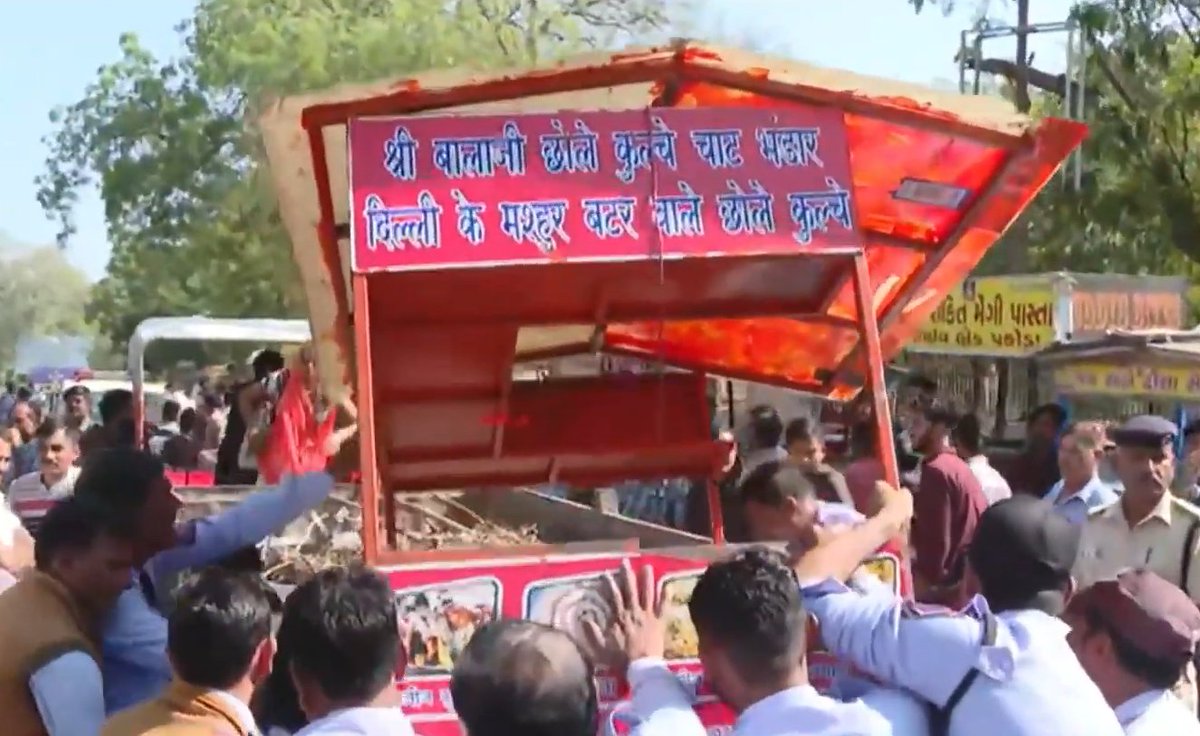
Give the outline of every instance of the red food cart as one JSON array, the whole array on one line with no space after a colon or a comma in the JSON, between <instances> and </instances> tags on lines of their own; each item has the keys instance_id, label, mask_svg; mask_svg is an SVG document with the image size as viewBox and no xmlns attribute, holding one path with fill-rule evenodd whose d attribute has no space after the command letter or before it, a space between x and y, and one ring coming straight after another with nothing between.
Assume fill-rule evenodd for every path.
<instances>
[{"instance_id":1,"label":"red food cart","mask_svg":"<svg viewBox=\"0 0 1200 736\"><path fill-rule=\"evenodd\" d=\"M1078 122L1019 117L1000 99L966 97L681 40L664 47L593 55L526 72L438 72L284 99L261 119L281 208L308 293L323 387L331 396L352 389L360 411L364 554L392 578L404 614L446 610L443 634L420 639L405 684L408 708L424 733L455 732L445 683L457 638L493 616L529 616L569 626L584 607L605 605L589 593L588 582L636 551L565 555L546 545L454 551L396 549L395 497L420 490L562 483L597 486L623 479L708 476L721 449L710 433L705 375L759 381L843 401L869 390L881 448L892 446L883 368L1022 210L1086 133ZM655 374L513 380L516 365L586 351L629 356L672 368ZM683 610L700 561L662 552L663 595ZM699 667L683 642L675 667L695 683ZM709 484L713 543L723 542L720 506ZM728 718L699 688L699 707L712 724ZM606 704L620 696L614 680L601 687ZM895 458L883 453L887 476L896 481Z\"/></svg>"}]
</instances>

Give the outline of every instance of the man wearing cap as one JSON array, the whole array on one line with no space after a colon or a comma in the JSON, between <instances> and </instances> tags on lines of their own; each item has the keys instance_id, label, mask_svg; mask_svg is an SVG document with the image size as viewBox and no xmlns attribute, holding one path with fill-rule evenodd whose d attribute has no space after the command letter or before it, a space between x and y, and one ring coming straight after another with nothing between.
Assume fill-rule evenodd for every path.
<instances>
[{"instance_id":1,"label":"man wearing cap","mask_svg":"<svg viewBox=\"0 0 1200 736\"><path fill-rule=\"evenodd\" d=\"M1100 580L1111 579L1124 569L1136 567L1152 571L1165 580L1180 587L1193 601L1200 595L1200 564L1195 560L1200 539L1200 509L1170 493L1175 471L1174 441L1177 429L1172 422L1157 416L1138 416L1130 419L1112 434L1116 446L1115 467L1125 490L1118 501L1092 512L1084 524L1079 553L1073 572L1080 587L1085 588ZM1177 692L1194 712L1196 705L1195 668L1189 666Z\"/></svg>"},{"instance_id":2,"label":"man wearing cap","mask_svg":"<svg viewBox=\"0 0 1200 736\"><path fill-rule=\"evenodd\" d=\"M1169 690L1179 680L1187 663L1192 661L1200 635L1200 609L1177 587L1145 569L1121 572L1115 579L1098 582L1072 599L1063 617L1072 628L1068 640L1084 668L1096 683L1115 712L1127 736L1156 736L1160 734L1178 736L1200 736L1200 722Z\"/></svg>"},{"instance_id":3,"label":"man wearing cap","mask_svg":"<svg viewBox=\"0 0 1200 736\"><path fill-rule=\"evenodd\" d=\"M66 389L61 396L65 409L65 427L76 434L76 440L92 426L92 410L90 389L81 384L75 384Z\"/></svg>"},{"instance_id":4,"label":"man wearing cap","mask_svg":"<svg viewBox=\"0 0 1200 736\"><path fill-rule=\"evenodd\" d=\"M1045 497L1058 512L1074 523L1081 524L1085 521L1090 510L1106 506L1117 500L1118 494L1099 478L1100 463L1104 456L1106 439L1104 429L1098 422L1080 422L1069 426L1063 435L1058 447L1058 465L1062 478L1051 487Z\"/></svg>"},{"instance_id":5,"label":"man wearing cap","mask_svg":"<svg viewBox=\"0 0 1200 736\"><path fill-rule=\"evenodd\" d=\"M1116 736L1123 733L1117 717L1071 650L1067 637L1070 628L1059 618L1073 587L1069 571L1078 547L1080 528L1058 515L1047 502L1024 494L998 502L983 512L968 554L966 587L979 593L962 612L916 606L890 596L858 594L841 584L861 559L900 530L903 506L913 504L904 492L887 490L884 511L858 527L829 539L794 563L808 609L818 618L826 648L889 685L901 687L923 698L934 706L933 736Z\"/></svg>"}]
</instances>

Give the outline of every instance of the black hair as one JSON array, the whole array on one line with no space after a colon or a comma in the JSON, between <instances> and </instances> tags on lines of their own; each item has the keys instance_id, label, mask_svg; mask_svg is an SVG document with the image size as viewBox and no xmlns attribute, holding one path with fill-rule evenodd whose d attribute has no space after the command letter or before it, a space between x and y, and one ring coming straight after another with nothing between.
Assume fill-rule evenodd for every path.
<instances>
[{"instance_id":1,"label":"black hair","mask_svg":"<svg viewBox=\"0 0 1200 736\"><path fill-rule=\"evenodd\" d=\"M114 389L104 393L97 404L102 424L110 424L132 410L134 399L132 392L125 389Z\"/></svg>"},{"instance_id":2,"label":"black hair","mask_svg":"<svg viewBox=\"0 0 1200 736\"><path fill-rule=\"evenodd\" d=\"M78 395L90 399L90 390L85 386L81 384L75 384L65 390L62 395L63 399L66 400Z\"/></svg>"},{"instance_id":3,"label":"black hair","mask_svg":"<svg viewBox=\"0 0 1200 736\"><path fill-rule=\"evenodd\" d=\"M270 674L256 689L251 701L251 709L256 721L264 734L277 727L289 733L295 733L308 725L308 719L300 705L298 694L290 673L290 669L297 638L297 621L285 617L281 621L276 634L276 650Z\"/></svg>"},{"instance_id":4,"label":"black hair","mask_svg":"<svg viewBox=\"0 0 1200 736\"><path fill-rule=\"evenodd\" d=\"M253 359L251 364L255 380L260 380L266 377L270 374L282 370L285 366L285 361L283 355L277 350L266 349L259 352Z\"/></svg>"},{"instance_id":5,"label":"black hair","mask_svg":"<svg viewBox=\"0 0 1200 736\"><path fill-rule=\"evenodd\" d=\"M795 442L807 442L820 441L820 438L814 433L812 425L809 419L802 417L793 420L787 424L784 441L785 446L789 446Z\"/></svg>"},{"instance_id":6,"label":"black hair","mask_svg":"<svg viewBox=\"0 0 1200 736\"><path fill-rule=\"evenodd\" d=\"M32 398L33 394L31 389L26 386L22 386L17 389L16 394L18 401L27 402Z\"/></svg>"},{"instance_id":7,"label":"black hair","mask_svg":"<svg viewBox=\"0 0 1200 736\"><path fill-rule=\"evenodd\" d=\"M903 384L905 387L929 394L937 393L938 387L936 380L920 374L910 374L904 379Z\"/></svg>"},{"instance_id":8,"label":"black hair","mask_svg":"<svg viewBox=\"0 0 1200 736\"><path fill-rule=\"evenodd\" d=\"M931 424L942 425L953 431L961 417L961 416L952 404L939 400L935 399L921 410L926 420Z\"/></svg>"},{"instance_id":9,"label":"black hair","mask_svg":"<svg viewBox=\"0 0 1200 736\"><path fill-rule=\"evenodd\" d=\"M194 429L197 419L197 411L193 408L189 407L181 412L178 419L180 434L190 434Z\"/></svg>"},{"instance_id":10,"label":"black hair","mask_svg":"<svg viewBox=\"0 0 1200 736\"><path fill-rule=\"evenodd\" d=\"M53 505L41 519L36 532L34 549L35 565L40 570L46 571L53 561L64 552L77 552L90 549L101 535L110 535L122 538L128 538L124 528L116 523L103 509L75 496L69 496Z\"/></svg>"},{"instance_id":11,"label":"black hair","mask_svg":"<svg viewBox=\"0 0 1200 736\"><path fill-rule=\"evenodd\" d=\"M741 679L750 685L780 685L801 664L805 648L807 618L796 577L782 553L770 549L754 548L741 551L729 558L710 565L697 582L688 605L690 615L703 646L718 645Z\"/></svg>"},{"instance_id":12,"label":"black hair","mask_svg":"<svg viewBox=\"0 0 1200 736\"><path fill-rule=\"evenodd\" d=\"M5 386L7 394L13 394L16 390L16 386L15 382L10 380L5 382Z\"/></svg>"},{"instance_id":13,"label":"black hair","mask_svg":"<svg viewBox=\"0 0 1200 736\"><path fill-rule=\"evenodd\" d=\"M1057 403L1047 403L1035 407L1028 415L1026 421L1027 425L1031 425L1044 416L1050 416L1056 427L1061 429L1067 421L1067 415L1065 409Z\"/></svg>"},{"instance_id":14,"label":"black hair","mask_svg":"<svg viewBox=\"0 0 1200 736\"><path fill-rule=\"evenodd\" d=\"M342 703L367 703L392 684L399 662L399 637L395 599L385 580L367 568L356 566L323 570L293 591L285 602L283 615L295 628L296 638L292 664L293 671L314 683L329 700Z\"/></svg>"},{"instance_id":15,"label":"black hair","mask_svg":"<svg viewBox=\"0 0 1200 736\"><path fill-rule=\"evenodd\" d=\"M738 488L738 495L742 503L753 502L773 508L780 508L788 498L802 500L816 495L815 487L798 466L788 462L770 461L758 465L741 482Z\"/></svg>"},{"instance_id":16,"label":"black hair","mask_svg":"<svg viewBox=\"0 0 1200 736\"><path fill-rule=\"evenodd\" d=\"M456 712L469 736L506 736L510 734L529 736L592 736L597 733L599 724L598 702L593 665L566 633L543 624L517 619L505 619L484 625L474 635L456 661L450 687Z\"/></svg>"},{"instance_id":17,"label":"black hair","mask_svg":"<svg viewBox=\"0 0 1200 736\"><path fill-rule=\"evenodd\" d=\"M162 404L161 417L163 422L167 422L178 421L181 408L180 404L173 400L167 400Z\"/></svg>"},{"instance_id":18,"label":"black hair","mask_svg":"<svg viewBox=\"0 0 1200 736\"><path fill-rule=\"evenodd\" d=\"M47 440L60 430L65 429L64 425L53 417L46 417L39 425L35 432L35 437L39 440L43 441ZM69 432L64 433L73 441L77 438Z\"/></svg>"},{"instance_id":19,"label":"black hair","mask_svg":"<svg viewBox=\"0 0 1200 736\"><path fill-rule=\"evenodd\" d=\"M857 458L875 456L877 445L877 430L874 421L862 421L855 424L850 430L850 442L851 454Z\"/></svg>"},{"instance_id":20,"label":"black hair","mask_svg":"<svg viewBox=\"0 0 1200 736\"><path fill-rule=\"evenodd\" d=\"M951 435L952 442L965 453L972 456L979 455L982 451L982 430L980 422L977 416L973 414L966 414L957 421Z\"/></svg>"},{"instance_id":21,"label":"black hair","mask_svg":"<svg viewBox=\"0 0 1200 736\"><path fill-rule=\"evenodd\" d=\"M222 398L215 393L205 393L202 397L202 403L207 407L211 409L219 409L223 404Z\"/></svg>"},{"instance_id":22,"label":"black hair","mask_svg":"<svg viewBox=\"0 0 1200 736\"><path fill-rule=\"evenodd\" d=\"M1169 690L1176 684L1183 675L1186 667L1186 661L1174 662L1161 660L1144 653L1131 643L1126 636L1104 620L1098 612L1090 608L1084 613L1090 632L1104 632L1112 643L1115 656L1119 665L1129 674L1141 680L1154 689Z\"/></svg>"},{"instance_id":23,"label":"black hair","mask_svg":"<svg viewBox=\"0 0 1200 736\"><path fill-rule=\"evenodd\" d=\"M154 489L164 479L165 467L161 460L148 452L130 447L122 446L97 450L87 454L74 486L74 496L87 499L92 503L129 522L146 503Z\"/></svg>"},{"instance_id":24,"label":"black hair","mask_svg":"<svg viewBox=\"0 0 1200 736\"><path fill-rule=\"evenodd\" d=\"M253 664L254 655L271 634L271 609L264 582L248 575L239 575L215 568L203 571L177 594L174 607L168 620L168 650L175 673L187 684L210 690L226 690L244 678Z\"/></svg>"},{"instance_id":25,"label":"black hair","mask_svg":"<svg viewBox=\"0 0 1200 736\"><path fill-rule=\"evenodd\" d=\"M782 420L779 414L774 408L767 405L759 405L752 408L749 413L750 422L749 427L757 448L766 448L779 446L782 439L784 428Z\"/></svg>"}]
</instances>

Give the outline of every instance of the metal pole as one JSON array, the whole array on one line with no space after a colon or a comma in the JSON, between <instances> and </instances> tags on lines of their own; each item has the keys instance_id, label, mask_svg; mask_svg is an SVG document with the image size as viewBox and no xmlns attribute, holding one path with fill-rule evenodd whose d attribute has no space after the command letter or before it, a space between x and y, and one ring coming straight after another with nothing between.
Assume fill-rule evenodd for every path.
<instances>
[{"instance_id":1,"label":"metal pole","mask_svg":"<svg viewBox=\"0 0 1200 736\"><path fill-rule=\"evenodd\" d=\"M1077 120L1084 121L1086 114L1086 96L1087 80L1086 76L1087 44L1087 36L1081 27L1079 31L1080 54L1077 71L1078 87L1078 93L1076 97L1076 104L1078 112ZM1074 152L1075 162L1075 187L1077 191L1081 188L1082 181L1083 149L1083 143Z\"/></svg>"}]
</instances>

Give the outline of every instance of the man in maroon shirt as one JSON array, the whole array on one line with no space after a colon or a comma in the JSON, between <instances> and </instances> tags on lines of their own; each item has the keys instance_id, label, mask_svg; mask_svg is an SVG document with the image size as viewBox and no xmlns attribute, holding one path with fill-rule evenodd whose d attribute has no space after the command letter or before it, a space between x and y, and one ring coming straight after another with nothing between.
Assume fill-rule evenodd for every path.
<instances>
[{"instance_id":1,"label":"man in maroon shirt","mask_svg":"<svg viewBox=\"0 0 1200 736\"><path fill-rule=\"evenodd\" d=\"M979 483L967 464L954 451L948 440L957 420L956 412L935 401L915 417L910 427L915 450L922 455L919 483L915 495L911 539L914 553L913 566L915 593L919 601L958 607L966 603L961 587L967 552L979 519L988 504Z\"/></svg>"}]
</instances>

